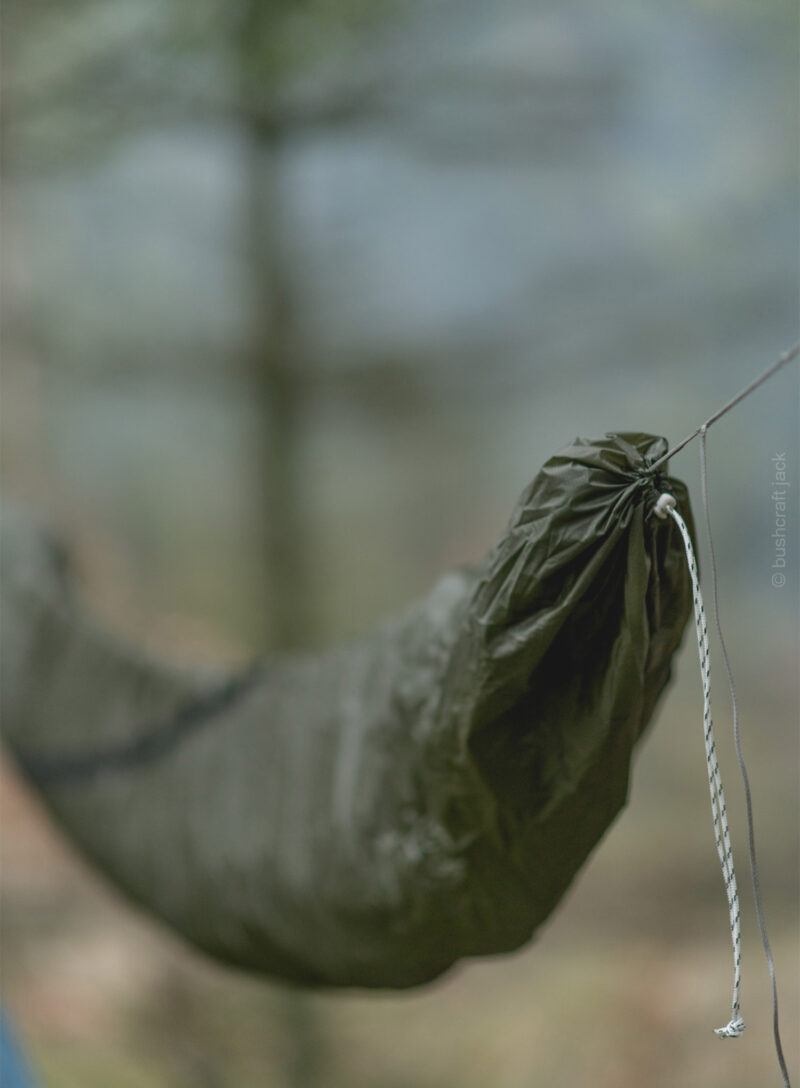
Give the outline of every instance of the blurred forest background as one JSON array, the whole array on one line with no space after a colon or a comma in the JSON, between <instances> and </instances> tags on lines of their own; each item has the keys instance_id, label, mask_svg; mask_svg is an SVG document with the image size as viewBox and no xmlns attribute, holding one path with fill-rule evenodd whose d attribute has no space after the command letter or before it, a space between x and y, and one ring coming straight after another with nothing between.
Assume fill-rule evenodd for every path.
<instances>
[{"instance_id":1,"label":"blurred forest background","mask_svg":"<svg viewBox=\"0 0 800 1088\"><path fill-rule=\"evenodd\" d=\"M321 645L357 634L425 590L443 568L481 556L504 525L516 496L545 459L575 436L626 428L680 439L797 338L799 281L798 16L792 0L621 0L613 5L519 0L8 0L4 3L2 469L4 494L45 513L73 540L87 593L106 619L153 650L189 661L235 661L280 647ZM631 803L553 920L523 954L464 966L420 993L307 995L214 967L118 899L67 846L7 764L3 773L2 994L45 1088L536 1088L540 1086L751 1088L777 1082L766 977L749 892L743 807L717 646L715 708L744 907L744 1039L722 1044L710 1030L729 1019L730 970L727 913L708 812L696 647L687 635L673 685L634 768ZM710 483L725 630L740 690L745 753L750 762L765 905L779 972L787 1059L798 1072L798 480L792 479L787 585L771 586L773 454L798 464L798 367L783 372L710 432ZM690 445L671 465L700 503L696 448Z\"/></svg>"}]
</instances>

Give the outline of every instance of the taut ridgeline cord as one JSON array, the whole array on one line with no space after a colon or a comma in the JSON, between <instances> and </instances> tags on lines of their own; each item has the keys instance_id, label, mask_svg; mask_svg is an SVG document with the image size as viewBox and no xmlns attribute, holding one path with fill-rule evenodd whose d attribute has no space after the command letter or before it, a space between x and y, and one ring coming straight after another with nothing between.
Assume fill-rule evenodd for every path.
<instances>
[{"instance_id":1,"label":"taut ridgeline cord","mask_svg":"<svg viewBox=\"0 0 800 1088\"><path fill-rule=\"evenodd\" d=\"M749 855L756 915L771 983L773 1039L784 1088L791 1088L780 1035L778 997L775 966L765 924L756 854L752 796L741 744L736 689L719 616L718 581L709 505L706 437L709 427L800 354L800 341L782 353L772 365L683 440L650 466L651 471L656 469L695 438L700 436L701 487L711 565L712 589L715 623L727 675L732 705L734 742L745 794ZM693 599L704 700L704 736L716 845L727 892L734 963L734 980L731 1019L725 1027L716 1030L722 1037L738 1037L744 1028L739 1005L741 973L741 937L739 899L733 863L725 802L713 733L710 700L710 662L707 625L694 552L687 526L676 509L674 496L665 493L660 496L654 511L661 518L671 517L676 523L683 539L693 588Z\"/></svg>"}]
</instances>

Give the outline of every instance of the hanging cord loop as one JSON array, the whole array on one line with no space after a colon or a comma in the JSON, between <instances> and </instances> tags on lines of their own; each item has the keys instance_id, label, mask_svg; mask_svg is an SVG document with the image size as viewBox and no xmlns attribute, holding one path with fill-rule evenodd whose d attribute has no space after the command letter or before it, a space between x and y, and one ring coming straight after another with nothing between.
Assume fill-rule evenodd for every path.
<instances>
[{"instance_id":1,"label":"hanging cord loop","mask_svg":"<svg viewBox=\"0 0 800 1088\"><path fill-rule=\"evenodd\" d=\"M716 561L713 543L708 497L706 435L709 427L800 354L800 341L780 354L774 363L684 439L649 466L651 474L695 438L700 436L701 484L711 564L715 623L728 679L732 705L734 741L745 793L750 867L757 920L771 983L773 1039L784 1088L791 1088L780 1035L776 971L765 925L756 855L752 800L749 779L741 747L736 692L719 616ZM717 1032L725 1038L741 1035L744 1025L739 1014L740 953L739 906L729 839L724 799L712 732L710 705L710 679L707 628L692 544L685 524L676 510L674 497L665 492L657 501L654 511L662 520L671 516L681 531L693 586L694 605L704 696L704 718L706 725L706 750L717 846L728 895L735 969L731 1022Z\"/></svg>"},{"instance_id":2,"label":"hanging cord loop","mask_svg":"<svg viewBox=\"0 0 800 1088\"><path fill-rule=\"evenodd\" d=\"M737 698L733 675L720 621L716 559L712 533L708 492L708 480L706 438L707 427L704 423L700 429L701 488L710 558L711 562L712 598L715 624L729 685L732 708L734 742L745 795L749 858L755 908L760 935L770 979L771 990L773 1035L776 1054L785 1088L791 1087L780 1035L778 998L775 965L768 937L763 909L756 852L752 798L750 784L741 744Z\"/></svg>"},{"instance_id":3,"label":"hanging cord loop","mask_svg":"<svg viewBox=\"0 0 800 1088\"><path fill-rule=\"evenodd\" d=\"M727 894L734 965L734 979L730 1022L724 1027L715 1029L718 1035L728 1038L741 1036L745 1026L740 1014L739 997L741 974L741 936L740 909L722 780L716 750L711 710L710 679L710 654L704 605L693 547L686 523L676 509L676 501L672 495L665 493L658 498L654 512L661 518L671 517L676 523L683 539L693 590L693 601L703 692L703 717L706 760L716 846Z\"/></svg>"}]
</instances>

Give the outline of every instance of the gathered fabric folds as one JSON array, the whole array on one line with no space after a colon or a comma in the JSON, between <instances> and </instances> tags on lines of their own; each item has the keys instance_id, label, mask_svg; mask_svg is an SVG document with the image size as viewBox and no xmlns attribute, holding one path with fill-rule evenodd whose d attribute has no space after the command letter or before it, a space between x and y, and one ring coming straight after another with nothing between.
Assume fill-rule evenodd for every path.
<instances>
[{"instance_id":1,"label":"gathered fabric folds","mask_svg":"<svg viewBox=\"0 0 800 1088\"><path fill-rule=\"evenodd\" d=\"M520 498L503 535L482 563L445 574L427 596L359 642L317 654L276 657L231 678L175 670L141 655L92 622L76 599L61 554L39 534L11 522L2 552L2 689L5 742L62 827L124 893L198 947L228 963L302 984L347 987L409 987L429 981L462 958L516 950L548 916L627 798L632 751L653 713L692 608L691 585L677 525L652 516L658 495L669 490L692 532L687 491L682 483L650 468L667 450L666 440L642 434L611 434L599 440L578 439L547 462Z\"/></svg>"}]
</instances>

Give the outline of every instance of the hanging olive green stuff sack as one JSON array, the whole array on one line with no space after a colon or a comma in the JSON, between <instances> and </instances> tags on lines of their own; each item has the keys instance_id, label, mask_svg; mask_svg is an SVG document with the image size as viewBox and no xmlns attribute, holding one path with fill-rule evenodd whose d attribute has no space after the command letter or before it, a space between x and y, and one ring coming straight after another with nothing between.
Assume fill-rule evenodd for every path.
<instances>
[{"instance_id":1,"label":"hanging olive green stuff sack","mask_svg":"<svg viewBox=\"0 0 800 1088\"><path fill-rule=\"evenodd\" d=\"M460 958L508 951L522 945L549 914L626 799L631 755L664 686L691 607L690 585L677 526L651 516L658 493L669 489L686 521L691 519L685 487L647 468L667 450L665 440L628 433L574 444L549 460L519 501L505 534L481 565L444 576L428 596L360 643L323 654L280 658L223 684L157 665L114 641L84 616L43 544L36 550L25 535L3 549L3 692L7 743L62 825L118 886L185 937L221 960L294 981L332 986L407 987L432 979Z\"/></svg>"}]
</instances>

